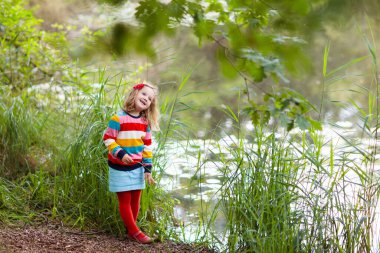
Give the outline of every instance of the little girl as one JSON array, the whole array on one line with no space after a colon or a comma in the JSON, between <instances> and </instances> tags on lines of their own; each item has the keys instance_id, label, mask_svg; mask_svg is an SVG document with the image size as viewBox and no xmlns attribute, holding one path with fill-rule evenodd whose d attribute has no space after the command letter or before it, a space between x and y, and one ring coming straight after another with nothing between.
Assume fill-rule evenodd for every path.
<instances>
[{"instance_id":1,"label":"little girl","mask_svg":"<svg viewBox=\"0 0 380 253\"><path fill-rule=\"evenodd\" d=\"M111 192L116 192L119 203L119 212L127 230L127 237L141 243L151 243L153 240L142 232L136 225L140 204L141 191L145 188L145 183L144 179L150 184L156 183L151 175L152 162L151 135L151 130L159 130L158 119L159 116L157 98L158 90L156 86L150 84L142 83L134 86L132 91L126 99L123 105L123 110L112 117L104 134L103 140L109 151L108 155L109 175L109 188Z\"/></svg>"}]
</instances>

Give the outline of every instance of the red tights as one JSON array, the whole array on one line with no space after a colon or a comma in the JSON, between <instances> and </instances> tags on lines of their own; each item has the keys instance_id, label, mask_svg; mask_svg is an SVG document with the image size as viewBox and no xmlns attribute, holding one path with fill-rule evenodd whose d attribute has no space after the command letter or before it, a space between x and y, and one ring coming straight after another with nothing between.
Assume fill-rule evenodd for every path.
<instances>
[{"instance_id":1,"label":"red tights","mask_svg":"<svg viewBox=\"0 0 380 253\"><path fill-rule=\"evenodd\" d=\"M119 203L119 211L124 224L128 231L128 234L132 235L138 232L140 230L139 229L136 224L139 211L140 205L141 190L132 190L134 191L117 192L118 199Z\"/></svg>"}]
</instances>

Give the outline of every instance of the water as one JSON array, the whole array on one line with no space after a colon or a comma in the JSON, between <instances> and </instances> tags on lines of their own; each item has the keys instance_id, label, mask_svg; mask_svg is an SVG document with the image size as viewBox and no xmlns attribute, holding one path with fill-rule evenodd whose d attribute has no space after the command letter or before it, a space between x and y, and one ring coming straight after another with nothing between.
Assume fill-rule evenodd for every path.
<instances>
[{"instance_id":1,"label":"water","mask_svg":"<svg viewBox=\"0 0 380 253\"><path fill-rule=\"evenodd\" d=\"M175 207L175 212L176 218L182 221L184 225L184 230L187 240L191 241L196 239L200 232L198 226L199 218L207 214L202 213L206 208L209 212L218 200L219 194L218 190L222 187L222 170L225 163L223 161L233 159L233 155L230 152L232 147L239 145L238 139L233 135L223 137L219 140L206 140L196 139L188 141L177 141L168 144L165 150L168 161L167 165L163 171L161 186L180 201ZM361 164L363 157L357 150L366 150L370 152L372 144L378 146L380 142L375 142L371 139L362 137L357 145L347 145L347 141L352 141L354 137L358 136L358 131L351 122L344 121L336 123L336 127L325 125L320 134L324 136L325 145L322 146L321 154L328 162L330 155L330 142L334 146L334 155L336 160L347 155L346 159L350 159L352 162L345 164L348 166L353 163ZM358 201L358 192L364 188L356 183L360 183L360 178L356 172L350 168L343 176L346 185L345 196L351 198L343 203L355 205ZM379 250L377 246L380 242L380 235L379 230L380 226L379 219L376 218L373 228L374 240L372 244L376 253ZM221 216L214 221L213 228L217 234L223 235L226 222L224 218ZM329 182L327 177L321 179L321 184L320 188L312 193L324 195L322 190ZM308 192L312 191L310 183L307 179L302 187ZM254 149L256 145L244 139L244 147ZM288 139L295 135L300 134L300 130L294 129L287 136ZM331 172L335 174L343 173L339 171L340 167L334 167ZM379 205L376 205L375 211L377 218L380 210ZM374 171L377 172L380 170L380 164L375 164ZM294 147L298 147L301 151L300 143L293 143ZM247 129L252 131L252 126L247 123ZM283 135L279 133L277 138L283 138ZM308 174L308 179L312 176ZM380 155L376 155L377 159Z\"/></svg>"}]
</instances>

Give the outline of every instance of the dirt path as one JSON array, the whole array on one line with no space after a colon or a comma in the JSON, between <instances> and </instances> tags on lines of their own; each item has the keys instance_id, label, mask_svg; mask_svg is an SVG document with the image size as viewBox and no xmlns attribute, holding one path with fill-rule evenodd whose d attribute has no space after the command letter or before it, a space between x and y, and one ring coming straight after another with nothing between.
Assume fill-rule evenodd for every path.
<instances>
[{"instance_id":1,"label":"dirt path","mask_svg":"<svg viewBox=\"0 0 380 253\"><path fill-rule=\"evenodd\" d=\"M0 227L0 252L8 253L12 252L17 253L53 253L70 252L113 253L126 252L130 253L151 252L184 252L211 253L214 251L201 247L192 245L176 244L170 241L160 242L156 242L150 245L142 245L126 239L119 239L113 236L102 233L90 232L83 232L73 229L67 228L57 225L48 225L42 226L31 226L14 228L8 227Z\"/></svg>"}]
</instances>

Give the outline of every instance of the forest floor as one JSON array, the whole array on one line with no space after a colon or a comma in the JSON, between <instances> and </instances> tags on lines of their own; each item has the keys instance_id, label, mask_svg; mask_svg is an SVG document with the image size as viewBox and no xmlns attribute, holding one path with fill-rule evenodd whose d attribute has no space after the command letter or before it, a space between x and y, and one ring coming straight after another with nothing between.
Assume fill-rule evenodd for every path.
<instances>
[{"instance_id":1,"label":"forest floor","mask_svg":"<svg viewBox=\"0 0 380 253\"><path fill-rule=\"evenodd\" d=\"M81 231L77 229L70 228L55 224L51 224L16 227L2 226L0 222L0 253L15 253L50 253L75 252L120 253L118 252L138 253L142 252L163 253L170 252L175 253L179 252L210 253L215 252L203 246L196 245L182 244L175 243L171 241L155 242L153 244L143 245L136 242L125 239L118 238L112 235L100 232L92 231Z\"/></svg>"}]
</instances>

